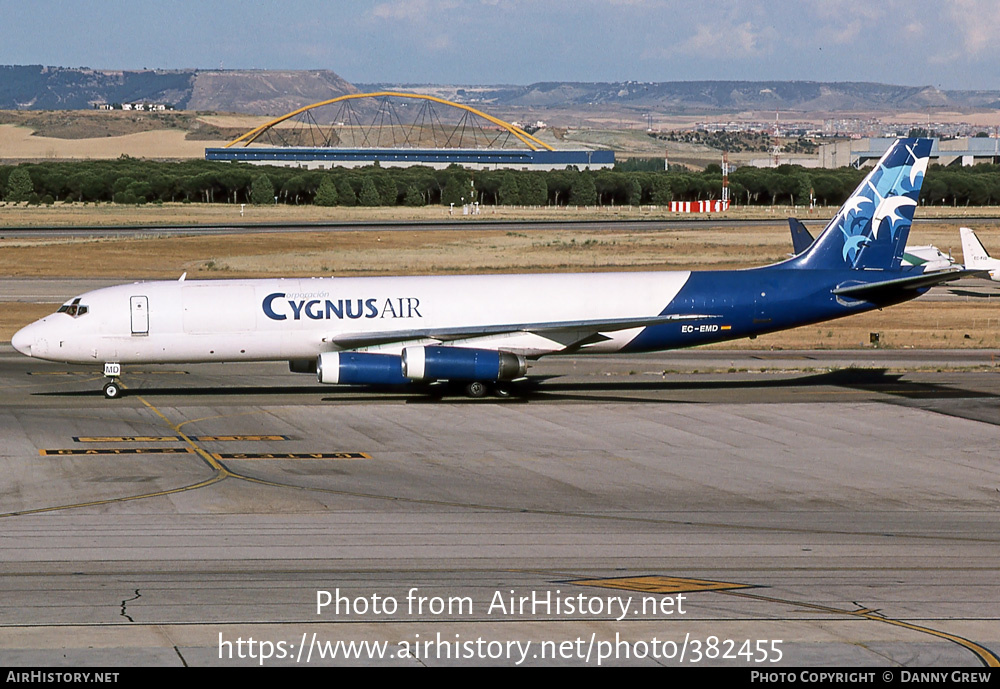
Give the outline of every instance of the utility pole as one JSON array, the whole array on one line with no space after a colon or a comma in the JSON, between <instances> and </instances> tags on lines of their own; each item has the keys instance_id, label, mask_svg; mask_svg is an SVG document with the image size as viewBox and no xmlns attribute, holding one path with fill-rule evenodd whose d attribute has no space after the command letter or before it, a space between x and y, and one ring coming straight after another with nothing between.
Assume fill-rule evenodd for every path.
<instances>
[{"instance_id":1,"label":"utility pole","mask_svg":"<svg viewBox=\"0 0 1000 689\"><path fill-rule=\"evenodd\" d=\"M779 141L779 112L776 110L775 122L773 132L774 144L772 150L773 164L776 169L779 165L780 153L781 149Z\"/></svg>"},{"instance_id":2,"label":"utility pole","mask_svg":"<svg viewBox=\"0 0 1000 689\"><path fill-rule=\"evenodd\" d=\"M727 211L729 203L729 187L728 174L729 170L728 157L728 152L724 152L722 160L722 209Z\"/></svg>"}]
</instances>

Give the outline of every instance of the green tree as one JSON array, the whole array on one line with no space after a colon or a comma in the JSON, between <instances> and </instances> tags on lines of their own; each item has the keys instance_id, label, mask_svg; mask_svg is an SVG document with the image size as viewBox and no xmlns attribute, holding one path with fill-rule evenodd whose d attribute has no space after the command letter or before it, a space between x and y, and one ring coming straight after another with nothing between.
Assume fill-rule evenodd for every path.
<instances>
[{"instance_id":1,"label":"green tree","mask_svg":"<svg viewBox=\"0 0 1000 689\"><path fill-rule=\"evenodd\" d=\"M625 202L626 197L625 182L625 178L622 173L606 170L602 170L594 176L595 187L597 194L597 202L601 205L620 203Z\"/></svg>"},{"instance_id":2,"label":"green tree","mask_svg":"<svg viewBox=\"0 0 1000 689\"><path fill-rule=\"evenodd\" d=\"M357 196L347 176L338 176L335 182L338 198L339 205L346 206L353 206L357 205Z\"/></svg>"},{"instance_id":3,"label":"green tree","mask_svg":"<svg viewBox=\"0 0 1000 689\"><path fill-rule=\"evenodd\" d=\"M95 201L102 200L102 196L107 193L106 187L103 181L99 175L92 173L86 173L80 176L80 201Z\"/></svg>"},{"instance_id":4,"label":"green tree","mask_svg":"<svg viewBox=\"0 0 1000 689\"><path fill-rule=\"evenodd\" d=\"M358 195L359 204L363 206L377 206L381 205L381 198L373 181L370 176L365 176L362 180L360 191Z\"/></svg>"},{"instance_id":5,"label":"green tree","mask_svg":"<svg viewBox=\"0 0 1000 689\"><path fill-rule=\"evenodd\" d=\"M406 206L414 207L423 206L425 205L425 200L423 195L415 185L411 184L406 191L404 202Z\"/></svg>"},{"instance_id":6,"label":"green tree","mask_svg":"<svg viewBox=\"0 0 1000 689\"><path fill-rule=\"evenodd\" d=\"M548 189L544 173L533 172L519 177L518 181L520 196L520 202L525 205L542 206L548 204Z\"/></svg>"},{"instance_id":7,"label":"green tree","mask_svg":"<svg viewBox=\"0 0 1000 689\"><path fill-rule=\"evenodd\" d=\"M324 176L315 195L315 205L328 207L337 205L339 197L334 180L328 176Z\"/></svg>"},{"instance_id":8,"label":"green tree","mask_svg":"<svg viewBox=\"0 0 1000 689\"><path fill-rule=\"evenodd\" d=\"M671 174L669 177L673 197L679 200L690 201L696 201L701 200L707 197L709 193L709 184L701 175L689 174Z\"/></svg>"},{"instance_id":9,"label":"green tree","mask_svg":"<svg viewBox=\"0 0 1000 689\"><path fill-rule=\"evenodd\" d=\"M640 205L642 196L642 190L641 183L635 174L629 174L626 181L627 202L629 205L636 206Z\"/></svg>"},{"instance_id":10,"label":"green tree","mask_svg":"<svg viewBox=\"0 0 1000 689\"><path fill-rule=\"evenodd\" d=\"M656 205L668 205L673 199L672 189L669 181L664 174L652 173L652 177L650 183L650 191L649 195L650 203Z\"/></svg>"},{"instance_id":11,"label":"green tree","mask_svg":"<svg viewBox=\"0 0 1000 689\"><path fill-rule=\"evenodd\" d=\"M440 188L438 185L437 180L432 169L424 167L409 168L404 174L409 181L405 186L415 186L424 199L424 205L433 203L436 195L440 193Z\"/></svg>"},{"instance_id":12,"label":"green tree","mask_svg":"<svg viewBox=\"0 0 1000 689\"><path fill-rule=\"evenodd\" d=\"M569 203L578 206L588 206L597 204L597 193L595 183L592 175L585 173L578 173L570 188Z\"/></svg>"},{"instance_id":13,"label":"green tree","mask_svg":"<svg viewBox=\"0 0 1000 689\"><path fill-rule=\"evenodd\" d=\"M136 205L138 201L137 197L129 191L123 191L114 194L113 198L113 202L117 204L128 205Z\"/></svg>"},{"instance_id":14,"label":"green tree","mask_svg":"<svg viewBox=\"0 0 1000 689\"><path fill-rule=\"evenodd\" d=\"M266 173L262 173L253 179L251 191L251 202L256 205L274 204L274 187L270 179Z\"/></svg>"},{"instance_id":15,"label":"green tree","mask_svg":"<svg viewBox=\"0 0 1000 689\"><path fill-rule=\"evenodd\" d=\"M118 177L112 186L112 190L114 194L119 194L125 192L128 187L136 182L134 178L126 176Z\"/></svg>"},{"instance_id":16,"label":"green tree","mask_svg":"<svg viewBox=\"0 0 1000 689\"><path fill-rule=\"evenodd\" d=\"M842 202L846 196L845 186L839 176L832 174L817 173L810 179L816 200L825 205Z\"/></svg>"},{"instance_id":17,"label":"green tree","mask_svg":"<svg viewBox=\"0 0 1000 689\"><path fill-rule=\"evenodd\" d=\"M252 177L250 172L246 170L232 167L227 164L227 168L218 176L218 182L220 189L225 195L227 202L239 203L241 197L245 200L252 185ZM163 200L168 200L164 195L164 191L172 198L175 192L170 185L161 183L158 193ZM152 186L157 190L157 183Z\"/></svg>"},{"instance_id":18,"label":"green tree","mask_svg":"<svg viewBox=\"0 0 1000 689\"><path fill-rule=\"evenodd\" d=\"M548 192L553 198L553 203L558 206L561 202L566 204L574 180L577 173L567 170L561 171L553 171L546 174L546 183Z\"/></svg>"},{"instance_id":19,"label":"green tree","mask_svg":"<svg viewBox=\"0 0 1000 689\"><path fill-rule=\"evenodd\" d=\"M146 203L152 192L150 184L143 181L137 181L130 178L120 178L115 182L113 199L114 203L132 205Z\"/></svg>"},{"instance_id":20,"label":"green tree","mask_svg":"<svg viewBox=\"0 0 1000 689\"><path fill-rule=\"evenodd\" d=\"M172 179L162 174L154 174L149 176L148 181L150 189L150 200L169 201L173 200L174 185Z\"/></svg>"},{"instance_id":21,"label":"green tree","mask_svg":"<svg viewBox=\"0 0 1000 689\"><path fill-rule=\"evenodd\" d=\"M399 191L393 178L386 170L378 170L372 174L375 186L380 199L380 205L387 206L396 206L398 199Z\"/></svg>"},{"instance_id":22,"label":"green tree","mask_svg":"<svg viewBox=\"0 0 1000 689\"><path fill-rule=\"evenodd\" d=\"M514 173L508 171L502 175L500 185L498 191L499 202L504 205L517 205L521 202L519 181Z\"/></svg>"},{"instance_id":23,"label":"green tree","mask_svg":"<svg viewBox=\"0 0 1000 689\"><path fill-rule=\"evenodd\" d=\"M299 174L291 177L281 186L281 195L286 203L290 200L297 205L301 202L302 198L309 192L310 184L308 177L304 174Z\"/></svg>"},{"instance_id":24,"label":"green tree","mask_svg":"<svg viewBox=\"0 0 1000 689\"><path fill-rule=\"evenodd\" d=\"M460 205L463 203L462 199L467 195L468 181L460 175L450 175L441 193L441 203L446 206L450 204Z\"/></svg>"},{"instance_id":25,"label":"green tree","mask_svg":"<svg viewBox=\"0 0 1000 689\"><path fill-rule=\"evenodd\" d=\"M13 170L8 179L8 183L7 200L15 202L27 201L34 191L34 186L30 175L26 169L22 167L18 167Z\"/></svg>"}]
</instances>

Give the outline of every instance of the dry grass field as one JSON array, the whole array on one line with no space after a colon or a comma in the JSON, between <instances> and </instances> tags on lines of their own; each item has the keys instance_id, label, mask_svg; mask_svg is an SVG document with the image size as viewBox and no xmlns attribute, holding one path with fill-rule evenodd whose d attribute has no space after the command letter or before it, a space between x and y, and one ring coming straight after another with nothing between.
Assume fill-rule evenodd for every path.
<instances>
[{"instance_id":1,"label":"dry grass field","mask_svg":"<svg viewBox=\"0 0 1000 689\"><path fill-rule=\"evenodd\" d=\"M11 125L0 125L0 150L5 161L16 160L47 160L112 159L125 155L136 157L160 159L175 159L204 158L206 147L224 146L229 140L190 140L184 130L155 130L101 138L66 139L36 135L33 129Z\"/></svg>"},{"instance_id":2,"label":"dry grass field","mask_svg":"<svg viewBox=\"0 0 1000 689\"><path fill-rule=\"evenodd\" d=\"M783 220L790 216L811 223L824 224L838 209L834 207L820 207L813 209L786 206L760 207L735 206L725 213L683 214L671 213L668 208L653 206L554 207L484 206L480 215L463 216L461 207L450 213L447 207L438 205L421 207L322 207L310 205L246 206L231 204L172 203L140 205L59 203L49 206L31 206L0 201L0 236L4 227L119 227L123 226L224 225L238 228L266 224L330 223L341 222L391 223L408 222L452 222L473 225L480 222L501 221L538 221L673 220L708 219L751 220ZM978 218L1000 218L1000 207L958 207L924 206L919 209L917 217L924 220L940 217L967 218L974 224Z\"/></svg>"},{"instance_id":3,"label":"dry grass field","mask_svg":"<svg viewBox=\"0 0 1000 689\"><path fill-rule=\"evenodd\" d=\"M783 260L790 250L790 235L785 227L704 227L629 231L598 225L585 229L550 228L541 230L483 229L472 220L459 217L454 222L468 221L463 231L403 230L374 226L353 231L245 232L206 236L132 236L124 239L98 233L86 238L3 238L0 228L0 277L105 277L124 280L175 279L186 271L190 279L280 276L340 276L567 271L609 271L742 268ZM1000 302L966 297L965 301L920 300L880 311L746 341L742 340L717 346L767 349L867 347L871 331L881 333L883 347L939 347L1000 348ZM110 207L0 208L2 225L94 225L220 222L233 208L180 205L134 209ZM956 225L927 222L915 225L910 244L932 243L961 257ZM18 327L53 310L49 305L7 303L0 316L0 340L7 341ZM372 221L439 220L449 217L440 207L409 213L402 209L350 209L345 219L361 217ZM331 219L324 209L251 209L256 222L305 222ZM995 222L970 222L988 247L1000 256L1000 227ZM498 217L548 217L525 210L509 210ZM579 213L573 218L598 220L609 215Z\"/></svg>"}]
</instances>

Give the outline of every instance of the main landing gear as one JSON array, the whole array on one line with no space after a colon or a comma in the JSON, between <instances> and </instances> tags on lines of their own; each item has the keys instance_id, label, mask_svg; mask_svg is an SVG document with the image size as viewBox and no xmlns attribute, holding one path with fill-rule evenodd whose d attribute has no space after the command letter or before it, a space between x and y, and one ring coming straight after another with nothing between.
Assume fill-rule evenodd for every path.
<instances>
[{"instance_id":1,"label":"main landing gear","mask_svg":"<svg viewBox=\"0 0 1000 689\"><path fill-rule=\"evenodd\" d=\"M513 392L513 388L511 384L507 382L497 382L488 384L481 381L474 381L467 383L464 387L464 391L467 397L476 399L486 397L490 392L497 397L502 398L507 398L512 396Z\"/></svg>"},{"instance_id":2,"label":"main landing gear","mask_svg":"<svg viewBox=\"0 0 1000 689\"><path fill-rule=\"evenodd\" d=\"M481 398L487 395L488 389L485 383L478 381L473 381L466 384L465 389L466 395L471 398Z\"/></svg>"},{"instance_id":3,"label":"main landing gear","mask_svg":"<svg viewBox=\"0 0 1000 689\"><path fill-rule=\"evenodd\" d=\"M115 399L121 397L125 390L118 380L121 374L121 367L119 363L105 363L104 368L104 375L112 379L104 385L103 391L106 399Z\"/></svg>"}]
</instances>

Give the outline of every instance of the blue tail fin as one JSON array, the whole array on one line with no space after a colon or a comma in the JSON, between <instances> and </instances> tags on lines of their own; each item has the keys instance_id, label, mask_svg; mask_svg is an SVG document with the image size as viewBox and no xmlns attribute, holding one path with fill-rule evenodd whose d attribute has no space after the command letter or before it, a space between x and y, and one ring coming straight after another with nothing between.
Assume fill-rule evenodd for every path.
<instances>
[{"instance_id":1,"label":"blue tail fin","mask_svg":"<svg viewBox=\"0 0 1000 689\"><path fill-rule=\"evenodd\" d=\"M894 142L841 208L809 250L792 260L792 267L821 269L898 270L900 265L921 186L929 159L932 141L928 139L899 139Z\"/></svg>"}]
</instances>

